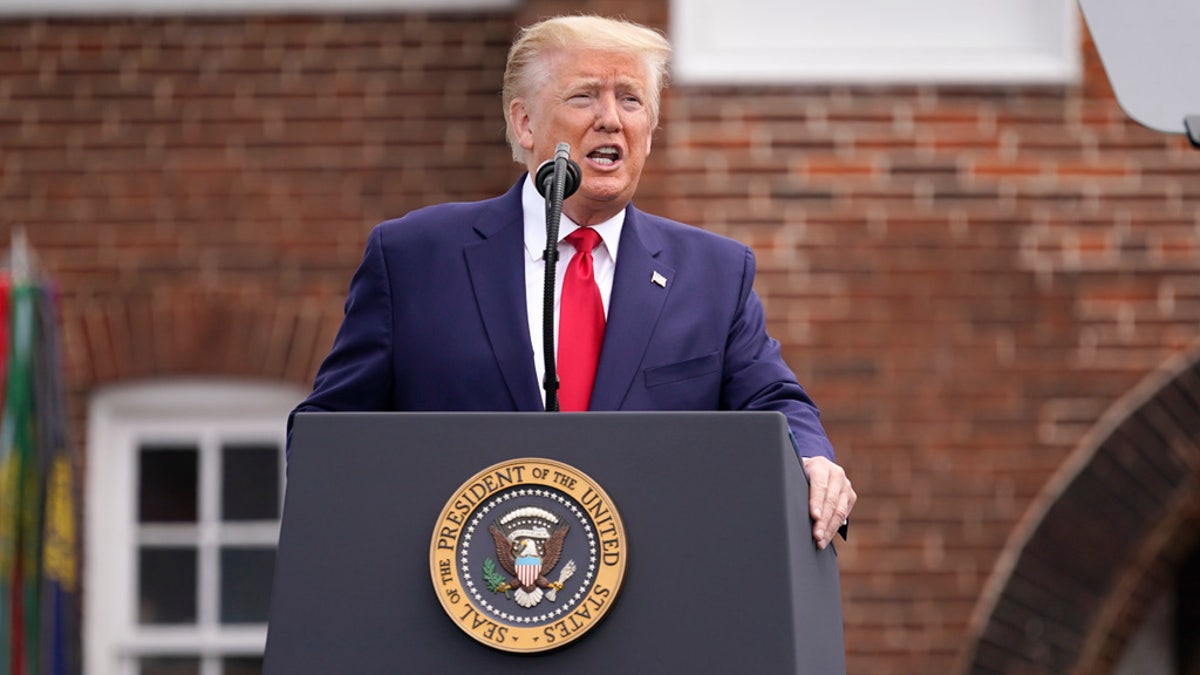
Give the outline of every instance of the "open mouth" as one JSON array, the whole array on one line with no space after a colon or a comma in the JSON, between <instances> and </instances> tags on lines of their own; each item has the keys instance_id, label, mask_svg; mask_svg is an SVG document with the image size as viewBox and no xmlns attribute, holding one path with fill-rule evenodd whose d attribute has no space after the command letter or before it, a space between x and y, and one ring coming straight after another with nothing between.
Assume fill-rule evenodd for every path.
<instances>
[{"instance_id":1,"label":"open mouth","mask_svg":"<svg viewBox=\"0 0 1200 675\"><path fill-rule=\"evenodd\" d=\"M601 146L588 153L587 156L591 161L600 166L607 166L612 165L621 159L621 154L620 149L614 146Z\"/></svg>"}]
</instances>

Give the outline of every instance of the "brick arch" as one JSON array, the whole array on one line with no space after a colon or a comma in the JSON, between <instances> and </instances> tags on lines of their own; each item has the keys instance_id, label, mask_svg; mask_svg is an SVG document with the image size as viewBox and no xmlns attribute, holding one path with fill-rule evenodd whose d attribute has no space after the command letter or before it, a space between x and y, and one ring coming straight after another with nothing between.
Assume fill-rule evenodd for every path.
<instances>
[{"instance_id":1,"label":"brick arch","mask_svg":"<svg viewBox=\"0 0 1200 675\"><path fill-rule=\"evenodd\" d=\"M99 298L71 298L63 303L64 340L72 384L77 391L87 391L114 381L170 376L218 376L280 381L308 386L319 362L327 352L341 319L340 299L329 296L311 297L282 297L276 292L254 289L220 289L170 288Z\"/></svg>"},{"instance_id":2,"label":"brick arch","mask_svg":"<svg viewBox=\"0 0 1200 675\"><path fill-rule=\"evenodd\" d=\"M974 613L959 673L1107 673L1136 629L1162 580L1197 541L1200 509L1200 346L1199 342L1185 354L1167 361L1109 409L1066 461L1032 505L1004 549Z\"/></svg>"}]
</instances>

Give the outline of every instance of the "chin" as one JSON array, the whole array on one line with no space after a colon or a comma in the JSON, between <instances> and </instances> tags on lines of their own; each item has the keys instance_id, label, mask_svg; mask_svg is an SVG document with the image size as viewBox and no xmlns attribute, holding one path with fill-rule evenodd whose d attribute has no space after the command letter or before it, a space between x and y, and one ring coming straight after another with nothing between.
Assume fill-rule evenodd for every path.
<instances>
[{"instance_id":1,"label":"chin","mask_svg":"<svg viewBox=\"0 0 1200 675\"><path fill-rule=\"evenodd\" d=\"M629 185L626 180L607 177L594 177L584 180L579 193L585 194L591 199L599 201L609 201L620 198L623 194L630 194Z\"/></svg>"},{"instance_id":2,"label":"chin","mask_svg":"<svg viewBox=\"0 0 1200 675\"><path fill-rule=\"evenodd\" d=\"M585 201L601 204L606 204L621 199L622 195L622 191L610 190L580 190L578 196Z\"/></svg>"}]
</instances>

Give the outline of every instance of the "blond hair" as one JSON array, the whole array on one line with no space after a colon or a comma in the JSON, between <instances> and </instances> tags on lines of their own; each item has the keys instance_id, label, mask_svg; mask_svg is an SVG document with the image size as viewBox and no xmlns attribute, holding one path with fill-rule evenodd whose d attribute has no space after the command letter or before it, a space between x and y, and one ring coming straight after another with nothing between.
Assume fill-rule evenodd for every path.
<instances>
[{"instance_id":1,"label":"blond hair","mask_svg":"<svg viewBox=\"0 0 1200 675\"><path fill-rule=\"evenodd\" d=\"M552 17L521 29L510 50L503 80L502 102L506 126L506 137L516 162L525 164L525 151L516 139L509 112L513 99L530 97L549 79L547 55L555 50L568 49L590 49L608 51L641 56L646 66L649 89L647 105L652 128L657 128L661 91L666 84L671 45L660 32L634 22L591 15Z\"/></svg>"}]
</instances>

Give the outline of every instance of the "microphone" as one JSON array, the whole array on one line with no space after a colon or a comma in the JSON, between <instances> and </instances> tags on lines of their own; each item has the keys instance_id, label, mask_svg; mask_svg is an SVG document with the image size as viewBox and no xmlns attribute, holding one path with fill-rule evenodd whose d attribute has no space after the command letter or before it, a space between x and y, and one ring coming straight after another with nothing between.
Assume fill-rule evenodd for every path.
<instances>
[{"instance_id":1,"label":"microphone","mask_svg":"<svg viewBox=\"0 0 1200 675\"><path fill-rule=\"evenodd\" d=\"M545 269L543 300L543 339L545 374L543 385L546 396L545 410L555 412L559 410L557 391L559 384L556 369L554 330L554 304L558 255L558 234L564 200L579 188L581 180L581 170L578 164L570 159L570 145L563 142L557 144L554 158L541 164L535 174L535 186L546 202L546 248L544 253Z\"/></svg>"},{"instance_id":2,"label":"microphone","mask_svg":"<svg viewBox=\"0 0 1200 675\"><path fill-rule=\"evenodd\" d=\"M538 168L535 174L535 186L541 196L546 199L551 199L555 170L565 171L564 178L562 200L568 198L578 190L581 182L581 170L578 164L570 158L570 145L564 142L557 144L554 158L545 161ZM562 160L563 164L558 163Z\"/></svg>"}]
</instances>

